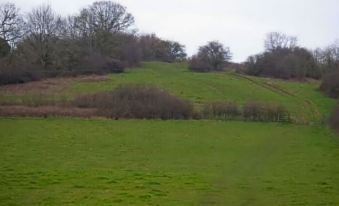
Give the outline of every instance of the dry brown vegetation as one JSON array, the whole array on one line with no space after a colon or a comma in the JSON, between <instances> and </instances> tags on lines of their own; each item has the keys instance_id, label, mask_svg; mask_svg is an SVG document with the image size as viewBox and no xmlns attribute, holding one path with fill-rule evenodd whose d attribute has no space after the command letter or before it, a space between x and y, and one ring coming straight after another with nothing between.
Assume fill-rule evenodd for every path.
<instances>
[{"instance_id":1,"label":"dry brown vegetation","mask_svg":"<svg viewBox=\"0 0 339 206\"><path fill-rule=\"evenodd\" d=\"M7 93L22 94L28 93L39 94L49 94L54 93L61 92L68 88L71 83L80 81L81 82L93 82L104 81L108 80L108 75L86 75L82 76L74 77L69 77L51 78L39 81L29 82L20 84L16 84L6 85L0 87L0 91Z\"/></svg>"},{"instance_id":2,"label":"dry brown vegetation","mask_svg":"<svg viewBox=\"0 0 339 206\"><path fill-rule=\"evenodd\" d=\"M252 102L248 102L243 108L243 116L246 120L255 121L261 121L282 122L287 122L291 121L289 112L282 106L277 104L269 103Z\"/></svg>"},{"instance_id":3,"label":"dry brown vegetation","mask_svg":"<svg viewBox=\"0 0 339 206\"><path fill-rule=\"evenodd\" d=\"M240 106L233 102L214 102L212 103L208 103L204 105L202 113L204 118L209 118L209 119L213 118L229 120L238 118L241 114Z\"/></svg>"},{"instance_id":4,"label":"dry brown vegetation","mask_svg":"<svg viewBox=\"0 0 339 206\"><path fill-rule=\"evenodd\" d=\"M67 107L47 106L34 107L24 106L0 106L0 116L17 117L48 117L52 116L69 117L78 117L85 118L98 117L103 115L101 113L100 115L96 109L84 108Z\"/></svg>"},{"instance_id":5,"label":"dry brown vegetation","mask_svg":"<svg viewBox=\"0 0 339 206\"><path fill-rule=\"evenodd\" d=\"M283 107L277 104L264 103L258 102L249 102L243 106L234 102L212 102L204 104L201 110L194 110L193 105L190 101L183 100L167 92L156 87L140 85L128 85L120 87L110 92L103 92L75 97L75 99L63 99L54 97L51 93L63 92L63 91L71 81L104 81L108 78L105 76L85 76L74 78L51 79L38 82L32 82L19 85L9 85L2 88L8 92L19 93L30 93L29 98L24 98L17 102L11 102L1 101L1 110L0 115L5 116L64 116L87 117L96 116L119 119L188 119L208 119L231 120L261 121L274 122L287 122L291 121L288 111Z\"/></svg>"},{"instance_id":6,"label":"dry brown vegetation","mask_svg":"<svg viewBox=\"0 0 339 206\"><path fill-rule=\"evenodd\" d=\"M204 105L202 113L203 118L211 119L234 120L258 121L275 122L289 122L291 121L289 112L283 106L276 104L271 103L253 102L247 102L243 107L233 102L215 102L213 103L208 103Z\"/></svg>"},{"instance_id":7,"label":"dry brown vegetation","mask_svg":"<svg viewBox=\"0 0 339 206\"><path fill-rule=\"evenodd\" d=\"M108 115L113 118L126 118L149 119L188 119L192 118L193 110L193 105L188 101L183 100L164 91L158 88L149 86L144 86L131 85L127 86L121 87L111 92L104 92L92 95L87 95L76 98L73 103L75 107L86 108L97 108L103 114Z\"/></svg>"}]
</instances>

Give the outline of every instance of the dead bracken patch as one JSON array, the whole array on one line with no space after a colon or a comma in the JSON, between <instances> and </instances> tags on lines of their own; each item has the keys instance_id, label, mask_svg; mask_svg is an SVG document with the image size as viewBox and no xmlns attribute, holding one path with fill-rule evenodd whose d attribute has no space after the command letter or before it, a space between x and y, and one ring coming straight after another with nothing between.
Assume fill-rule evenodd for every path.
<instances>
[{"instance_id":1,"label":"dead bracken patch","mask_svg":"<svg viewBox=\"0 0 339 206\"><path fill-rule=\"evenodd\" d=\"M15 117L46 117L50 116L71 117L75 117L86 118L99 117L98 113L96 109L82 108L68 107L46 106L37 107L17 106L0 106L0 116Z\"/></svg>"},{"instance_id":2,"label":"dead bracken patch","mask_svg":"<svg viewBox=\"0 0 339 206\"><path fill-rule=\"evenodd\" d=\"M105 81L109 80L109 76L107 75L88 75L86 76L80 76L76 79L79 79L79 81L84 82L96 82Z\"/></svg>"},{"instance_id":3,"label":"dead bracken patch","mask_svg":"<svg viewBox=\"0 0 339 206\"><path fill-rule=\"evenodd\" d=\"M108 80L108 75L88 75L84 76L81 76L68 78L64 77L65 78L53 78L40 81L29 82L21 84L17 84L1 86L0 88L0 92L15 94L23 94L28 93L37 94L35 93L42 94L47 94L58 93L63 91L69 87L72 82L80 81L81 82L95 82L104 81Z\"/></svg>"},{"instance_id":4,"label":"dead bracken patch","mask_svg":"<svg viewBox=\"0 0 339 206\"><path fill-rule=\"evenodd\" d=\"M2 86L0 89L0 91L5 92L17 94L32 93L45 93L61 91L66 88L67 88L70 82L70 79L66 78L58 78L56 79L48 79L40 81L30 82L21 84L17 84Z\"/></svg>"}]
</instances>

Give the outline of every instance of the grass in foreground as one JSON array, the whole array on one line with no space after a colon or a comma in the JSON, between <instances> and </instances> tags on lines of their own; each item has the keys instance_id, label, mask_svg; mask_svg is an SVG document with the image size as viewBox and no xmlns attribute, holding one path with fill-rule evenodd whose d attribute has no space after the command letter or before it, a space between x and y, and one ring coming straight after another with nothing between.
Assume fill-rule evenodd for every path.
<instances>
[{"instance_id":1,"label":"grass in foreground","mask_svg":"<svg viewBox=\"0 0 339 206\"><path fill-rule=\"evenodd\" d=\"M62 119L3 119L0 122L0 205L234 205L256 205L260 206L271 205L337 205L339 201L339 140L327 129L316 126L301 126L280 124L206 121L118 121Z\"/></svg>"}]
</instances>

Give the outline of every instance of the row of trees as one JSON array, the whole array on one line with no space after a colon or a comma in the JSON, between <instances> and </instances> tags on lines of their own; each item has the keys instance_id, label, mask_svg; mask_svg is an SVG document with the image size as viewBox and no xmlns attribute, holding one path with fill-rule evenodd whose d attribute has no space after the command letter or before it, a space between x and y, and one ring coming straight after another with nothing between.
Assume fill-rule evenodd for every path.
<instances>
[{"instance_id":1,"label":"row of trees","mask_svg":"<svg viewBox=\"0 0 339 206\"><path fill-rule=\"evenodd\" d=\"M336 44L324 49L316 49L315 52L299 46L298 45L297 37L291 36L276 32L268 33L265 43L265 50L263 53L252 56L249 57L245 64L245 71L247 74L259 76L268 76L287 79L292 78L302 79L307 78L311 78L320 79L325 74L333 71L337 69L339 65L338 57L335 50L339 48Z\"/></svg>"},{"instance_id":2,"label":"row of trees","mask_svg":"<svg viewBox=\"0 0 339 206\"><path fill-rule=\"evenodd\" d=\"M140 35L134 29L134 17L122 5L109 1L93 2L93 4L79 11L79 14L71 16L63 17L55 13L49 5L43 5L34 9L26 15L22 15L17 7L13 3L0 4L0 83L13 83L32 79L28 76L50 75L49 76L64 74L62 75L72 74L114 72L122 72L125 66L133 66L137 65L144 60L157 60L171 62L176 61L180 61L186 58L186 54L183 46L177 42L164 40L161 39L152 34Z\"/></svg>"},{"instance_id":3,"label":"row of trees","mask_svg":"<svg viewBox=\"0 0 339 206\"><path fill-rule=\"evenodd\" d=\"M337 71L329 72L328 74L324 75L321 86L320 87L321 91L323 91L326 95L331 97L334 98L338 98L339 96L339 70L335 70Z\"/></svg>"},{"instance_id":4,"label":"row of trees","mask_svg":"<svg viewBox=\"0 0 339 206\"><path fill-rule=\"evenodd\" d=\"M224 46L220 42L216 41L209 42L207 45L200 47L197 54L192 56L189 60L189 66L190 70L198 72L221 71L228 67L237 66L237 69L242 68L242 71L249 75L264 76L287 79L293 78L298 79L310 78L319 79L328 74L330 74L339 70L339 41L323 49L317 49L312 51L298 45L298 39L294 36L289 36L285 34L277 32L268 33L264 43L265 51L262 53L255 55L249 57L243 65L235 65L230 62L232 57L229 47Z\"/></svg>"},{"instance_id":5,"label":"row of trees","mask_svg":"<svg viewBox=\"0 0 339 206\"><path fill-rule=\"evenodd\" d=\"M134 17L122 5L109 1L100 1L80 10L77 15L63 17L55 13L49 5L43 5L34 9L26 15L21 14L19 9L12 3L0 4L0 84L16 83L38 79L46 76L69 75L92 73L123 72L125 67L138 65L142 61L150 61L154 60L170 62L187 60L184 46L177 42L164 40L153 34L138 34L134 28ZM299 46L297 37L276 32L268 34L265 41L265 52L252 56L241 66L247 74L259 76L267 76L286 79L293 78L301 79L308 78L314 78L318 79L325 77L321 89L331 96L339 97L339 81L334 74L339 72L339 41L326 48L312 51ZM223 71L226 67L234 66L231 62L232 55L230 49L217 41L213 41L200 47L197 54L193 55L189 60L189 70L197 72Z\"/></svg>"},{"instance_id":6,"label":"row of trees","mask_svg":"<svg viewBox=\"0 0 339 206\"><path fill-rule=\"evenodd\" d=\"M315 55L318 60L320 66L321 66L322 70L326 71L326 72L323 77L322 83L320 88L323 92L329 96L334 98L338 98L339 96L339 40L333 44L324 49L318 49L315 51Z\"/></svg>"}]
</instances>

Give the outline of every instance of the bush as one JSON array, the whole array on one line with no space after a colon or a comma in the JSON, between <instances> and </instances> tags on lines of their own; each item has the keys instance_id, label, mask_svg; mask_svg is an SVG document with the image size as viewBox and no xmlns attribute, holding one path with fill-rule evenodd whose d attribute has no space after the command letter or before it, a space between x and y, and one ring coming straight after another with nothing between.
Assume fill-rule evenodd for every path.
<instances>
[{"instance_id":1,"label":"bush","mask_svg":"<svg viewBox=\"0 0 339 206\"><path fill-rule=\"evenodd\" d=\"M228 64L231 59L231 53L229 48L216 41L211 41L213 42L210 42L206 45L199 48L198 54L194 55L191 59L189 63L189 68L191 71L198 72L221 71L225 69L226 64Z\"/></svg>"},{"instance_id":2,"label":"bush","mask_svg":"<svg viewBox=\"0 0 339 206\"><path fill-rule=\"evenodd\" d=\"M117 89L112 92L99 93L99 94L83 96L78 98L74 101L74 104L79 107L92 108L97 108L107 116L107 115L112 118L126 118L149 119L191 119L193 112L193 107L191 103L183 100L155 87L145 86L125 86Z\"/></svg>"},{"instance_id":3,"label":"bush","mask_svg":"<svg viewBox=\"0 0 339 206\"><path fill-rule=\"evenodd\" d=\"M331 127L332 128L336 131L339 132L339 103L338 103L332 114L330 118L329 123Z\"/></svg>"},{"instance_id":4,"label":"bush","mask_svg":"<svg viewBox=\"0 0 339 206\"><path fill-rule=\"evenodd\" d=\"M286 122L290 121L289 113L288 112L283 106L274 104L268 104L256 102L248 102L243 108L243 116L245 120L256 121L263 121L282 122Z\"/></svg>"},{"instance_id":5,"label":"bush","mask_svg":"<svg viewBox=\"0 0 339 206\"><path fill-rule=\"evenodd\" d=\"M203 116L206 118L215 118L219 119L228 120L235 119L241 115L241 112L239 107L236 103L230 102L215 102L213 103L209 103L204 105L203 110Z\"/></svg>"},{"instance_id":6,"label":"bush","mask_svg":"<svg viewBox=\"0 0 339 206\"><path fill-rule=\"evenodd\" d=\"M120 73L124 72L124 67L123 63L119 60L107 57L97 54L92 54L90 55L85 57L84 62L83 60L82 68L89 73L104 73L102 74L109 73Z\"/></svg>"},{"instance_id":7,"label":"bush","mask_svg":"<svg viewBox=\"0 0 339 206\"><path fill-rule=\"evenodd\" d=\"M312 53L305 49L298 47L293 48L279 48L271 51L267 51L261 54L249 57L246 63L246 73L250 75L259 76L267 76L277 78L288 79L293 78L302 79L307 77L312 78L319 79L321 76L321 72Z\"/></svg>"},{"instance_id":8,"label":"bush","mask_svg":"<svg viewBox=\"0 0 339 206\"><path fill-rule=\"evenodd\" d=\"M200 58L198 56L194 56L190 59L189 64L189 70L190 70L194 72L208 72L212 71L212 67L205 61L204 61Z\"/></svg>"},{"instance_id":9,"label":"bush","mask_svg":"<svg viewBox=\"0 0 339 206\"><path fill-rule=\"evenodd\" d=\"M0 60L0 85L12 84L23 83L31 81L36 81L41 79L42 77L41 73L38 68L33 66L28 63L26 64L19 62L12 62L8 59L6 58Z\"/></svg>"},{"instance_id":10,"label":"bush","mask_svg":"<svg viewBox=\"0 0 339 206\"><path fill-rule=\"evenodd\" d=\"M168 41L158 38L156 35L152 34L150 35L141 35L139 38L139 45L138 45L141 51L142 59L145 61L156 61L173 62L182 61L186 59L187 53L186 55L184 46L177 42L173 41Z\"/></svg>"},{"instance_id":11,"label":"bush","mask_svg":"<svg viewBox=\"0 0 339 206\"><path fill-rule=\"evenodd\" d=\"M320 87L321 91L322 91L327 95L333 98L338 98L339 96L339 70L337 70L337 71L326 74L323 78L323 79L322 83Z\"/></svg>"},{"instance_id":12,"label":"bush","mask_svg":"<svg viewBox=\"0 0 339 206\"><path fill-rule=\"evenodd\" d=\"M233 120L261 121L274 122L289 122L290 120L289 114L287 110L283 106L276 104L264 103L254 102L250 102L246 103L243 107L241 107L235 103L231 102L215 102L213 103L208 103L203 106L202 112L202 118L210 119Z\"/></svg>"}]
</instances>

